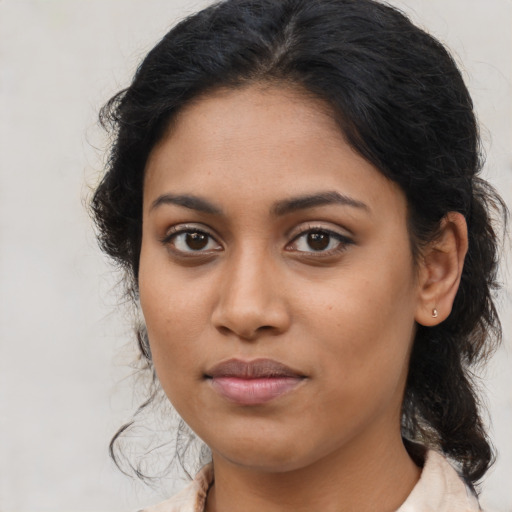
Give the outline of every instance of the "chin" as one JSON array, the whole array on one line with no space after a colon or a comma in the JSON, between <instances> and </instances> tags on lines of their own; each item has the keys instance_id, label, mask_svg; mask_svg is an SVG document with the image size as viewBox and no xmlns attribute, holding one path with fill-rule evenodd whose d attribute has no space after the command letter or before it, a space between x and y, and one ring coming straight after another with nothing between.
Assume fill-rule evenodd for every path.
<instances>
[{"instance_id":1,"label":"chin","mask_svg":"<svg viewBox=\"0 0 512 512\"><path fill-rule=\"evenodd\" d=\"M224 459L237 466L256 471L272 473L280 473L298 470L315 462L317 451L306 446L303 439L294 439L287 438L283 439L278 436L265 435L260 437L255 436L245 437L228 436L224 443L217 443L217 449L212 449L213 454Z\"/></svg>"}]
</instances>

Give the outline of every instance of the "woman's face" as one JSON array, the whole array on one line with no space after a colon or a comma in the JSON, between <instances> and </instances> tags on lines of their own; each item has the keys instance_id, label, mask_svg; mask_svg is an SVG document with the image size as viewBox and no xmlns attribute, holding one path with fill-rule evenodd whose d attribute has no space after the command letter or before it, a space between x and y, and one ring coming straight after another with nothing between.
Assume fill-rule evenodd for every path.
<instances>
[{"instance_id":1,"label":"woman's face","mask_svg":"<svg viewBox=\"0 0 512 512\"><path fill-rule=\"evenodd\" d=\"M154 365L163 388L180 415L211 448L214 456L238 465L268 471L285 471L306 466L327 457L376 446L400 435L400 412L419 298L406 221L406 200L401 190L349 147L323 104L289 89L252 87L217 92L188 105L151 154L147 164L144 191L143 234L139 276L140 298L149 336Z\"/></svg>"}]
</instances>

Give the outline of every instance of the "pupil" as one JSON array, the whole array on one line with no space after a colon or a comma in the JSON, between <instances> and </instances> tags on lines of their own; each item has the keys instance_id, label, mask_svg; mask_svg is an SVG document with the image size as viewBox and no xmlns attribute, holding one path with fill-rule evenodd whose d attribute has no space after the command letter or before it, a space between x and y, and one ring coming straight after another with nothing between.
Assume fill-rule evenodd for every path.
<instances>
[{"instance_id":1,"label":"pupil","mask_svg":"<svg viewBox=\"0 0 512 512\"><path fill-rule=\"evenodd\" d=\"M187 233L186 238L186 243L189 248L193 250L198 250L202 249L207 245L208 241L208 236L202 233Z\"/></svg>"},{"instance_id":2,"label":"pupil","mask_svg":"<svg viewBox=\"0 0 512 512\"><path fill-rule=\"evenodd\" d=\"M308 244L313 250L318 251L326 249L328 247L330 240L330 235L325 233L309 233L308 236Z\"/></svg>"}]
</instances>

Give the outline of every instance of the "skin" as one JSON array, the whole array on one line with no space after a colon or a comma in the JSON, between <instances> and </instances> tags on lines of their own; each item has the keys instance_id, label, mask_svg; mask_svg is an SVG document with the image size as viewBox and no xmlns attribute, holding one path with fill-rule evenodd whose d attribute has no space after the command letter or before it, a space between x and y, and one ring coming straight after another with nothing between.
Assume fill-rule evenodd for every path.
<instances>
[{"instance_id":1,"label":"skin","mask_svg":"<svg viewBox=\"0 0 512 512\"><path fill-rule=\"evenodd\" d=\"M181 416L212 450L216 480L208 495L207 511L390 511L399 508L421 475L403 446L400 431L400 412L416 321L431 326L447 317L458 285L465 252L465 223L455 213L445 219L440 237L418 264L413 261L407 227L407 202L401 189L350 148L323 104L292 89L252 86L237 90L219 90L195 101L183 110L150 155L146 168L139 288L155 369L165 392ZM248 361L266 357L287 365L305 377L292 391L262 405L246 407L229 401L214 390L205 375L213 365L233 358ZM338 194L351 200L284 210L283 202L318 193ZM206 242L204 248L192 250L186 241L198 231ZM182 196L201 198L214 208L208 213ZM325 249L311 246L311 233L328 243ZM432 307L439 309L439 318L432 318Z\"/></svg>"}]
</instances>

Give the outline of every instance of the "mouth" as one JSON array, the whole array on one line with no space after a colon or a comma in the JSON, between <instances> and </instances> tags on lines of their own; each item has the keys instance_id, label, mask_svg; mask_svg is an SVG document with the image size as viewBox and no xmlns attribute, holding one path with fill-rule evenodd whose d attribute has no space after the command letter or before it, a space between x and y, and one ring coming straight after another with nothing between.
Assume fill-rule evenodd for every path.
<instances>
[{"instance_id":1,"label":"mouth","mask_svg":"<svg viewBox=\"0 0 512 512\"><path fill-rule=\"evenodd\" d=\"M305 376L279 362L269 359L258 359L251 361L244 361L236 359L231 359L215 366L205 374L205 378L210 381L213 390L229 401L242 405L261 405L289 393L305 380Z\"/></svg>"}]
</instances>

